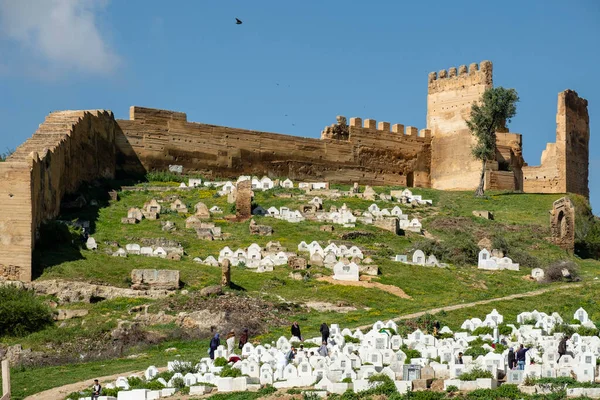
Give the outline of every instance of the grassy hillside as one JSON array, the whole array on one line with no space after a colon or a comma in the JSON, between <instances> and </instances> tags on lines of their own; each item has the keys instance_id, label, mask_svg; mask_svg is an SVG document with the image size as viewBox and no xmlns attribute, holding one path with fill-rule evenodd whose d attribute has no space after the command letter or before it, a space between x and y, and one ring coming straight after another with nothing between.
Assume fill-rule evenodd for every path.
<instances>
[{"instance_id":1,"label":"grassy hillside","mask_svg":"<svg viewBox=\"0 0 600 400\"><path fill-rule=\"evenodd\" d=\"M139 268L178 269L186 291L169 300L118 299L92 304L68 304L60 308L89 309L87 317L67 321L28 336L0 338L0 343L15 344L56 355L86 353L85 362L59 369L65 374L55 374L47 367L16 370L13 376L17 396L73 381L146 367L152 363L162 364L173 357L165 349L175 345L185 357L195 358L205 354L205 350L196 351L203 341L178 340L185 337L174 323L142 327L160 339L157 344L135 342L120 349L119 359L91 361L90 346L110 342L110 334L121 321L133 320L132 307L149 304L151 314L161 311L174 315L181 310L171 304L192 304L199 288L220 283L220 268L200 265L191 260L195 257L216 256L226 244L233 250L246 247L255 242L262 246L275 239L291 251L296 251L299 241L340 242L341 234L359 230L371 234L347 242L361 247L380 268L380 275L371 281L401 288L411 299L406 299L376 288L335 285L315 279L320 275L332 275L327 268L309 268L311 277L301 281L290 279L288 266L276 267L274 272L258 274L244 268L232 267L233 289L227 290L231 296L261 300L276 307L285 303L282 325L266 327L259 340L272 340L288 332L288 322L298 319L305 335L316 335L320 322L337 323L345 327L361 326L419 311L556 287L565 283L542 284L526 279L532 267L544 267L560 258L577 262L584 285L576 290L565 290L439 314L436 318L456 330L465 318L484 315L495 307L511 321L519 312L533 309L571 313L580 306L588 307L590 318L600 320L596 311L600 297L595 289L594 280L600 273L600 262L590 259L580 259L545 241L550 232L548 212L559 195L543 195L491 192L483 199L474 198L471 192L445 192L428 189L416 189L412 192L433 200L433 206L413 207L400 205L404 213L421 220L429 238L409 232L404 236L397 236L373 226L357 224L356 228L346 228L336 225L333 233L319 231L320 223L308 221L296 224L265 217L255 217L256 222L274 227L274 235L269 237L249 236L248 222L238 223L227 222L224 217L234 211L225 198L217 196L214 189L178 191L176 182L150 182L151 185L173 186L173 190L161 192L140 191L120 192L118 201L107 201L104 186L86 187L83 192L88 199L95 198L99 205L65 213L58 218L66 220L89 220L99 249L92 253L61 239L51 224L43 231L45 236L35 254L37 279L64 279L128 287L131 269ZM202 200L209 208L217 204L225 214L212 218L228 237L223 241L200 241L192 229L185 229L186 215L166 212L156 221L145 220L135 225L123 225L120 221L130 207L140 207L151 198L163 199L178 195L192 213L194 204ZM187 254L179 261L133 256L126 258L113 257L104 250L139 242L144 238L162 238L179 241ZM477 242L486 237L522 266L520 271L483 271L476 268L478 247ZM292 198L278 197L284 190L278 189L268 192L256 192L255 203L265 208L285 206L295 210L313 197L291 189ZM390 261L395 254L410 254L418 248L427 250L451 265L445 269L406 265ZM356 198L346 197L324 201L324 209L344 204L353 209L365 210L374 202ZM317 311L303 306L306 302L321 302L355 308L347 313ZM490 221L472 216L473 209L493 211L495 219ZM174 221L177 228L174 232L162 232L161 221ZM392 208L399 203L376 201L380 208ZM125 355L143 352L143 357L128 360ZM401 188L375 187L378 193ZM169 208L169 202L164 201L163 210ZM348 191L348 186L335 186Z\"/></svg>"}]
</instances>

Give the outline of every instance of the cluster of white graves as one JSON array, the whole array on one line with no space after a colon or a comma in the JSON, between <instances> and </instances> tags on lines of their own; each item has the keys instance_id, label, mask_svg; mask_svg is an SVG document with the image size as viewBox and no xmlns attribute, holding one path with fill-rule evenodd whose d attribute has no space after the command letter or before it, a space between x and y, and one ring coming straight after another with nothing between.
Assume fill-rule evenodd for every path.
<instances>
[{"instance_id":1,"label":"cluster of white graves","mask_svg":"<svg viewBox=\"0 0 600 400\"><path fill-rule=\"evenodd\" d=\"M399 206L394 206L390 211L386 208L380 209L377 204L373 203L368 207L367 211L363 212L359 222L366 224L373 224L374 219L383 218L396 217L399 221L399 228L403 230L411 231L419 234L422 230L422 223L417 218L409 219L408 215L403 213Z\"/></svg>"},{"instance_id":2,"label":"cluster of white graves","mask_svg":"<svg viewBox=\"0 0 600 400\"><path fill-rule=\"evenodd\" d=\"M369 268L371 262L370 258L365 259L365 263L364 268L360 265L364 258L362 250L356 246L349 247L332 243L323 248L316 240L308 244L303 240L298 246L298 252L309 253L310 258L309 265L322 266L333 269L334 274L333 277L336 280L349 281L359 281L359 276L361 271L370 274L376 275L378 270L376 266Z\"/></svg>"},{"instance_id":3,"label":"cluster of white graves","mask_svg":"<svg viewBox=\"0 0 600 400\"><path fill-rule=\"evenodd\" d=\"M278 219L284 220L288 222L295 223L301 222L306 219L300 211L296 210L291 210L287 207L281 207L278 209L275 207L270 207L264 212L263 216L272 217Z\"/></svg>"},{"instance_id":4,"label":"cluster of white graves","mask_svg":"<svg viewBox=\"0 0 600 400\"><path fill-rule=\"evenodd\" d=\"M287 252L282 248L270 242L264 249L259 245L254 243L244 249L240 248L234 251L226 245L219 253L218 259L211 255L203 260L200 258L194 258L194 261L204 265L213 266L219 266L226 258L234 267L242 264L258 273L267 272L272 272L276 266L286 265L289 258L297 254L292 252Z\"/></svg>"},{"instance_id":5,"label":"cluster of white graves","mask_svg":"<svg viewBox=\"0 0 600 400\"><path fill-rule=\"evenodd\" d=\"M424 388L424 382L433 379L443 380L445 389L452 385L464 391L496 388L499 377L505 377L506 383L519 384L528 376L533 378L552 377L574 377L581 382L593 382L596 376L596 360L600 355L600 338L596 336L581 336L574 333L567 343L568 354L559 357L557 350L562 333L550 334L543 326L545 318L553 318L557 323L562 320L558 314L549 315L535 311L521 314L518 319L527 323L535 321L535 325L522 324L518 326L507 324L513 330L509 336L499 337L497 327L504 322L503 316L494 310L482 320L467 320L463 325L464 332L453 333L447 326L439 331L446 334L444 339L439 339L418 329L405 337L396 334L397 326L393 321L375 323L369 331L342 329L334 323L330 327L330 338L325 356L320 354L321 337L312 338L300 343L298 339L281 337L273 344L246 344L238 354L228 354L226 346L220 346L215 353L215 358L237 356L240 360L231 363L233 368L241 370L243 376L238 378L219 377L223 367L216 367L210 358L202 358L196 366L196 373L176 374L168 381L160 381L167 388L166 393L159 396L145 389L132 397L121 397L127 388L125 377L106 387L117 386L124 388L119 394L119 399L143 400L152 399L171 394L174 378L182 378L192 393L203 394L211 391L226 392L256 390L262 385L272 385L280 389L301 387L319 391L323 396L327 393L341 394L350 389L357 393L368 389L378 383L369 383L369 378L376 374L384 374L393 380L400 394L417 387ZM458 354L466 352L472 342L479 338L493 342L503 341L516 350L521 343L527 345L526 362L523 370L509 369L508 364L508 348L500 354L491 346L484 344L487 354L474 357L464 355L460 364ZM493 378L481 378L471 381L461 379L462 375L476 369L489 371ZM477 325L493 327L494 334L476 336L471 333ZM591 324L585 310L579 308L573 316L583 324ZM407 347L419 351L421 357L409 359L402 349ZM159 371L152 365L145 371L145 378L149 380L155 378ZM293 361L288 361L287 355L293 345L298 351ZM169 362L168 369L173 370L177 362ZM353 337L358 343L347 342L346 337Z\"/></svg>"},{"instance_id":6,"label":"cluster of white graves","mask_svg":"<svg viewBox=\"0 0 600 400\"><path fill-rule=\"evenodd\" d=\"M484 248L479 252L478 261L478 268L488 270L505 270L519 271L519 264L514 262L508 257L503 257L501 258L492 256L488 250Z\"/></svg>"},{"instance_id":7,"label":"cluster of white graves","mask_svg":"<svg viewBox=\"0 0 600 400\"><path fill-rule=\"evenodd\" d=\"M264 191L279 187L290 189L294 188L295 184L291 179L287 178L283 180L274 180L266 176L259 178L256 176L248 176L242 175L235 181L202 181L202 179L189 179L188 184L182 183L180 184L180 188L195 188L204 186L207 187L220 188L219 193L222 195L230 193L235 190L236 184L242 181L250 180L252 190L257 190ZM329 189L329 182L302 182L297 184L297 187L301 189L316 190Z\"/></svg>"},{"instance_id":8,"label":"cluster of white graves","mask_svg":"<svg viewBox=\"0 0 600 400\"><path fill-rule=\"evenodd\" d=\"M427 256L422 250L416 250L412 256L411 260L410 262L407 255L396 255L393 259L393 261L407 264L425 266L430 267L446 268L448 265L444 263L440 263L435 256L436 255L431 254Z\"/></svg>"},{"instance_id":9,"label":"cluster of white graves","mask_svg":"<svg viewBox=\"0 0 600 400\"><path fill-rule=\"evenodd\" d=\"M370 205L366 211L362 212L358 210L354 211L344 203L340 208L332 208L329 212L325 211L320 211L316 212L314 218L318 221L327 222L341 225L345 227L354 227L357 221L366 225L373 225L377 219L396 218L399 220L399 228L401 229L420 233L422 229L422 224L417 218L409 219L408 215L403 213L400 207L396 206L389 210L386 208L380 209L378 205L374 203ZM315 198L309 204L318 204L322 205L322 200Z\"/></svg>"},{"instance_id":10,"label":"cluster of white graves","mask_svg":"<svg viewBox=\"0 0 600 400\"><path fill-rule=\"evenodd\" d=\"M395 190L390 191L390 195L398 201L404 204L408 204L415 203L421 205L432 205L432 200L427 199L423 199L421 195L414 195L410 189L407 188L401 191Z\"/></svg>"},{"instance_id":11,"label":"cluster of white graves","mask_svg":"<svg viewBox=\"0 0 600 400\"><path fill-rule=\"evenodd\" d=\"M184 253L183 248L179 247L144 246L133 243L135 244L127 244L125 248L119 248L111 255L115 257L126 257L129 255L139 255L151 257L166 258L180 258ZM96 240L90 236L86 242L86 248L89 250L97 250L98 246Z\"/></svg>"}]
</instances>

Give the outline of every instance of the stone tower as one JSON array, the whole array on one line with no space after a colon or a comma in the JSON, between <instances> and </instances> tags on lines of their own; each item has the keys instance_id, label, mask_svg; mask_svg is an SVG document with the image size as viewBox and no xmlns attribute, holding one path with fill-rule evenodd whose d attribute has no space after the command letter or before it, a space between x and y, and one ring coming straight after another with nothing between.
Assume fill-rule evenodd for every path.
<instances>
[{"instance_id":1,"label":"stone tower","mask_svg":"<svg viewBox=\"0 0 600 400\"><path fill-rule=\"evenodd\" d=\"M523 166L523 191L534 193L576 193L589 198L588 178L589 174L589 139L590 135L589 118L587 107L588 103L586 99L580 98L574 90L566 90L558 94L558 99L556 119L556 143L548 143L541 157L541 162L539 166Z\"/></svg>"},{"instance_id":2,"label":"stone tower","mask_svg":"<svg viewBox=\"0 0 600 400\"><path fill-rule=\"evenodd\" d=\"M427 115L427 129L431 130L432 139L431 150L431 186L436 189L469 190L474 189L478 184L481 171L481 162L474 159L471 154L471 147L476 142L467 127L465 120L469 118L472 103L480 99L485 90L493 86L492 77L492 63L488 61L482 61L479 66L475 63L471 64L468 69L464 64L457 69L454 67L449 69L430 73L428 80Z\"/></svg>"}]
</instances>

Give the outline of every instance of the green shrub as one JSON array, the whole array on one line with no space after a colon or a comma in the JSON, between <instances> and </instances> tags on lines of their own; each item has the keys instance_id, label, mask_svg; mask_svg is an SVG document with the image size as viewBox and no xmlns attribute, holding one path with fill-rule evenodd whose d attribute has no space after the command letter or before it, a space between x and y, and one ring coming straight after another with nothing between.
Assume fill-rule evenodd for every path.
<instances>
[{"instance_id":1,"label":"green shrub","mask_svg":"<svg viewBox=\"0 0 600 400\"><path fill-rule=\"evenodd\" d=\"M144 384L146 383L139 377L132 376L127 378L128 383L131 389L138 389L145 388Z\"/></svg>"},{"instance_id":2,"label":"green shrub","mask_svg":"<svg viewBox=\"0 0 600 400\"><path fill-rule=\"evenodd\" d=\"M565 280L569 281L576 280L579 276L579 269L578 265L574 262L569 260L557 260L546 267L545 271L544 280L547 282L559 282ZM570 277L564 277L562 271L566 269L568 272Z\"/></svg>"},{"instance_id":3,"label":"green shrub","mask_svg":"<svg viewBox=\"0 0 600 400\"><path fill-rule=\"evenodd\" d=\"M476 336L483 335L492 335L493 333L493 328L484 326L481 326L477 328L472 332L472 335Z\"/></svg>"},{"instance_id":4,"label":"green shrub","mask_svg":"<svg viewBox=\"0 0 600 400\"><path fill-rule=\"evenodd\" d=\"M492 378L493 376L491 372L486 370L478 369L480 368L476 368L469 372L465 372L461 374L458 378L461 380L466 381L473 381L480 378Z\"/></svg>"},{"instance_id":5,"label":"green shrub","mask_svg":"<svg viewBox=\"0 0 600 400\"><path fill-rule=\"evenodd\" d=\"M583 326L581 326L577 329L577 333L581 336L598 336L598 332L599 332L597 328L591 328Z\"/></svg>"},{"instance_id":6,"label":"green shrub","mask_svg":"<svg viewBox=\"0 0 600 400\"><path fill-rule=\"evenodd\" d=\"M319 395L313 392L307 391L305 391L302 396L302 399L305 400L320 400L321 398Z\"/></svg>"},{"instance_id":7,"label":"green shrub","mask_svg":"<svg viewBox=\"0 0 600 400\"><path fill-rule=\"evenodd\" d=\"M198 369L192 361L189 361L180 360L173 362L171 370L175 373L182 373L180 374L185 375L188 373L197 373Z\"/></svg>"},{"instance_id":8,"label":"green shrub","mask_svg":"<svg viewBox=\"0 0 600 400\"><path fill-rule=\"evenodd\" d=\"M237 368L233 368L228 364L221 370L220 375L222 377L230 377L234 378L242 376L242 372L241 370Z\"/></svg>"},{"instance_id":9,"label":"green shrub","mask_svg":"<svg viewBox=\"0 0 600 400\"><path fill-rule=\"evenodd\" d=\"M500 324L498 327L498 331L499 335L501 335L508 336L512 334L512 327L510 327L505 324Z\"/></svg>"},{"instance_id":10,"label":"green shrub","mask_svg":"<svg viewBox=\"0 0 600 400\"><path fill-rule=\"evenodd\" d=\"M188 395L190 392L190 387L186 386L183 386L185 387L179 389L179 392L184 395Z\"/></svg>"},{"instance_id":11,"label":"green shrub","mask_svg":"<svg viewBox=\"0 0 600 400\"><path fill-rule=\"evenodd\" d=\"M0 289L0 336L8 335L15 336L23 336L41 330L47 326L53 324L52 310L30 291L23 290L12 286L2 286Z\"/></svg>"},{"instance_id":12,"label":"green shrub","mask_svg":"<svg viewBox=\"0 0 600 400\"><path fill-rule=\"evenodd\" d=\"M379 383L375 386L365 391L361 392L361 397L364 398L368 396L373 396L382 395L388 397L398 393L394 382L391 378L386 375L382 374L377 374L369 377L369 383Z\"/></svg>"},{"instance_id":13,"label":"green shrub","mask_svg":"<svg viewBox=\"0 0 600 400\"><path fill-rule=\"evenodd\" d=\"M343 381L340 382L345 383L351 383L353 382L352 378L348 377L341 380Z\"/></svg>"},{"instance_id":14,"label":"green shrub","mask_svg":"<svg viewBox=\"0 0 600 400\"><path fill-rule=\"evenodd\" d=\"M457 392L459 390L457 386L453 385L449 385L446 389L446 392L451 393Z\"/></svg>"},{"instance_id":15,"label":"green shrub","mask_svg":"<svg viewBox=\"0 0 600 400\"><path fill-rule=\"evenodd\" d=\"M517 385L513 384L503 384L496 389L496 391L500 398L513 400L520 399L524 397L520 391Z\"/></svg>"},{"instance_id":16,"label":"green shrub","mask_svg":"<svg viewBox=\"0 0 600 400\"><path fill-rule=\"evenodd\" d=\"M147 173L145 177L148 182L178 182L176 183L186 182L187 178L183 175L177 174L167 171L152 171Z\"/></svg>"},{"instance_id":17,"label":"green shrub","mask_svg":"<svg viewBox=\"0 0 600 400\"><path fill-rule=\"evenodd\" d=\"M143 387L150 390L160 390L164 388L164 385L160 382L156 380L150 380L152 381L145 382Z\"/></svg>"},{"instance_id":18,"label":"green shrub","mask_svg":"<svg viewBox=\"0 0 600 400\"><path fill-rule=\"evenodd\" d=\"M301 390L293 388L292 389L288 389L286 392L287 394L294 395L300 394L302 393Z\"/></svg>"},{"instance_id":19,"label":"green shrub","mask_svg":"<svg viewBox=\"0 0 600 400\"><path fill-rule=\"evenodd\" d=\"M510 251L510 256L513 261L524 267L535 268L540 268L542 264L540 260L536 257L532 255L527 252L514 249L514 250Z\"/></svg>"},{"instance_id":20,"label":"green shrub","mask_svg":"<svg viewBox=\"0 0 600 400\"><path fill-rule=\"evenodd\" d=\"M554 328L553 333L563 333L568 336L570 336L577 331L574 328L567 324L559 324L561 325L556 325Z\"/></svg>"},{"instance_id":21,"label":"green shrub","mask_svg":"<svg viewBox=\"0 0 600 400\"><path fill-rule=\"evenodd\" d=\"M223 357L217 357L214 361L214 366L217 367L223 367L227 365L228 364L228 360Z\"/></svg>"},{"instance_id":22,"label":"green shrub","mask_svg":"<svg viewBox=\"0 0 600 400\"><path fill-rule=\"evenodd\" d=\"M500 343L496 343L495 350L494 348L494 353L499 354L503 354L503 352L509 347L504 345L503 345Z\"/></svg>"},{"instance_id":23,"label":"green shrub","mask_svg":"<svg viewBox=\"0 0 600 400\"><path fill-rule=\"evenodd\" d=\"M413 358L421 358L421 354L418 350L407 348L409 347L405 344L404 343L401 347L401 350L405 353L407 357L407 361Z\"/></svg>"},{"instance_id":24,"label":"green shrub","mask_svg":"<svg viewBox=\"0 0 600 400\"><path fill-rule=\"evenodd\" d=\"M270 385L266 385L257 391L257 393L260 397L264 397L272 394L276 392L277 390L274 386Z\"/></svg>"},{"instance_id":25,"label":"green shrub","mask_svg":"<svg viewBox=\"0 0 600 400\"><path fill-rule=\"evenodd\" d=\"M176 372L168 371L162 371L164 372L159 372L158 375L155 376L153 380L157 380L158 378L162 378L166 381L168 382L173 376L175 373Z\"/></svg>"},{"instance_id":26,"label":"green shrub","mask_svg":"<svg viewBox=\"0 0 600 400\"><path fill-rule=\"evenodd\" d=\"M185 382L183 378L178 377L173 379L172 380L172 384L173 388L180 390L186 387Z\"/></svg>"}]
</instances>

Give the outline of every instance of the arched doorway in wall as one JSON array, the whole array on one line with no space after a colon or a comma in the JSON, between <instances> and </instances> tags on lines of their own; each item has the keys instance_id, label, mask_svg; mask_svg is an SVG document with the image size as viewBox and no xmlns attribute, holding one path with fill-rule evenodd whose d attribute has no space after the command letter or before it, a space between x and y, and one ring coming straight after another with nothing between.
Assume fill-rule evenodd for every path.
<instances>
[{"instance_id":1,"label":"arched doorway in wall","mask_svg":"<svg viewBox=\"0 0 600 400\"><path fill-rule=\"evenodd\" d=\"M564 238L567 234L567 220L563 211L561 210L558 215L557 222L559 223L557 224L559 231L559 236L560 238Z\"/></svg>"},{"instance_id":2,"label":"arched doorway in wall","mask_svg":"<svg viewBox=\"0 0 600 400\"><path fill-rule=\"evenodd\" d=\"M409 187L414 187L414 171L413 173L412 171L408 173L406 177L406 186Z\"/></svg>"}]
</instances>

